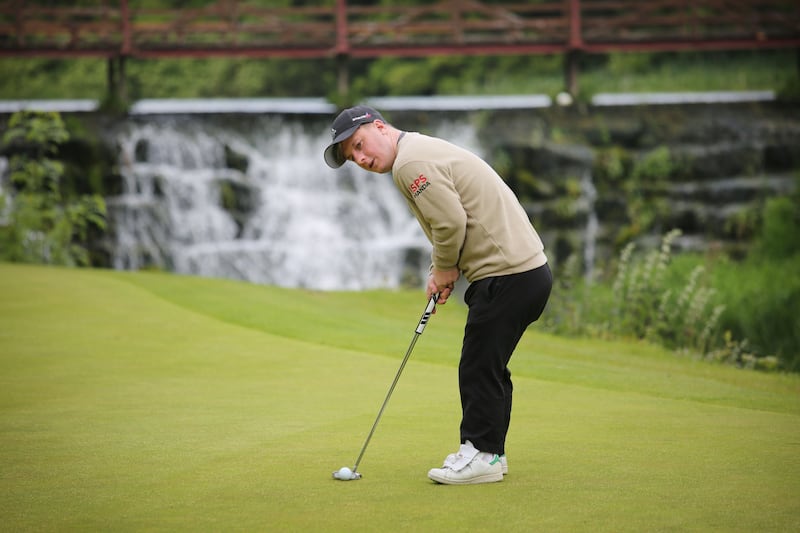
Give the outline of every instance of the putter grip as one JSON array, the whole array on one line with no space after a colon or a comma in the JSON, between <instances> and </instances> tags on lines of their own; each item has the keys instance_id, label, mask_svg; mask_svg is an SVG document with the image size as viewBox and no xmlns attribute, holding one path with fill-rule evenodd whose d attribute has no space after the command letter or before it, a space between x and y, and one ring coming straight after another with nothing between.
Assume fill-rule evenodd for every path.
<instances>
[{"instance_id":1,"label":"putter grip","mask_svg":"<svg viewBox=\"0 0 800 533\"><path fill-rule=\"evenodd\" d=\"M439 298L439 293L434 293L431 297L425 310L421 318L415 331L418 334L422 334L427 323L434 309Z\"/></svg>"}]
</instances>

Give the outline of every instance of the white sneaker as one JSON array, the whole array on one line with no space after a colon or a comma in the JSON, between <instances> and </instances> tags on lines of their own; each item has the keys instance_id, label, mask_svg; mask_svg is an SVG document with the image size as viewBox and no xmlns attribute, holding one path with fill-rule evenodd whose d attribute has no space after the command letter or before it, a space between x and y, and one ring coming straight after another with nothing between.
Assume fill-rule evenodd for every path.
<instances>
[{"instance_id":1,"label":"white sneaker","mask_svg":"<svg viewBox=\"0 0 800 533\"><path fill-rule=\"evenodd\" d=\"M457 457L457 453L451 453L445 458L442 469L448 467L455 463ZM504 476L508 474L508 466L506 453L499 456L500 463L502 468L502 473Z\"/></svg>"},{"instance_id":2,"label":"white sneaker","mask_svg":"<svg viewBox=\"0 0 800 533\"><path fill-rule=\"evenodd\" d=\"M466 443L461 445L458 453L448 455L442 468L431 469L428 473L428 477L435 482L443 484L475 484L502 481L503 477L501 461L499 456L482 453L473 446L468 440Z\"/></svg>"}]
</instances>

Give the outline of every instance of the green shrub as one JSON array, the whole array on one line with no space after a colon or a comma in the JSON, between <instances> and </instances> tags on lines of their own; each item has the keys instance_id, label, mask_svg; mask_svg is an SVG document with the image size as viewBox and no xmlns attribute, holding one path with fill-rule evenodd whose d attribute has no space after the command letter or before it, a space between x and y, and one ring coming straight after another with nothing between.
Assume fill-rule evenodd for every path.
<instances>
[{"instance_id":1,"label":"green shrub","mask_svg":"<svg viewBox=\"0 0 800 533\"><path fill-rule=\"evenodd\" d=\"M619 229L615 240L619 244L629 242L653 230L664 217L669 209L668 203L664 199L652 193L664 190L669 178L677 172L677 164L674 160L668 147L661 146L648 152L637 160L624 164L621 160L618 172L630 165L630 169L621 184L625 199L627 224Z\"/></svg>"},{"instance_id":2,"label":"green shrub","mask_svg":"<svg viewBox=\"0 0 800 533\"><path fill-rule=\"evenodd\" d=\"M763 356L775 356L783 368L800 372L800 278L800 214L797 209L798 201L798 191L792 195L768 199L759 218L761 222L756 241L746 260L739 262L724 262L715 269L715 284L721 289L716 298L726 309L720 318L721 328L732 333L735 338L748 339L748 351Z\"/></svg>"},{"instance_id":3,"label":"green shrub","mask_svg":"<svg viewBox=\"0 0 800 533\"><path fill-rule=\"evenodd\" d=\"M90 226L105 229L105 202L100 195L74 196L63 190L64 163L54 159L58 146L70 139L59 113L22 111L12 115L3 139L6 152L11 154L9 163L11 188L0 200L0 258L11 261L65 265L89 265L90 261L87 239Z\"/></svg>"},{"instance_id":4,"label":"green shrub","mask_svg":"<svg viewBox=\"0 0 800 533\"><path fill-rule=\"evenodd\" d=\"M778 197L769 199L765 204L761 232L754 250L759 256L777 259L784 259L800 253L800 211L798 207L799 195L792 197Z\"/></svg>"},{"instance_id":5,"label":"green shrub","mask_svg":"<svg viewBox=\"0 0 800 533\"><path fill-rule=\"evenodd\" d=\"M573 256L555 270L555 285L542 326L555 334L574 336L639 338L679 351L697 355L706 359L734 364L742 367L769 370L779 368L800 370L800 358L795 357L800 343L800 277L796 276L788 283L782 281L788 273L800 272L800 254L791 260L767 262L766 266L742 265L725 258L717 259L686 253L673 258L672 243L681 233L674 229L663 237L660 248L641 253L632 242L625 247L616 261L612 283L589 284L581 278L579 256Z\"/></svg>"},{"instance_id":6,"label":"green shrub","mask_svg":"<svg viewBox=\"0 0 800 533\"><path fill-rule=\"evenodd\" d=\"M720 326L723 331L730 331L735 338L749 340L749 350L756 354L777 356L785 369L800 372L800 293L800 253L783 260L749 259L743 262L728 262L718 265L714 272L714 282L719 288L717 299L726 308L720 319Z\"/></svg>"},{"instance_id":7,"label":"green shrub","mask_svg":"<svg viewBox=\"0 0 800 533\"><path fill-rule=\"evenodd\" d=\"M584 327L587 323L584 313L592 298L587 298L587 289L581 278L581 266L579 254L572 254L562 263L554 267L554 286L548 304L547 310L543 317L542 324L545 329L553 333L569 336L582 335L588 333Z\"/></svg>"},{"instance_id":8,"label":"green shrub","mask_svg":"<svg viewBox=\"0 0 800 533\"><path fill-rule=\"evenodd\" d=\"M725 307L712 304L712 298L715 291L708 286L704 266L696 265L684 282L668 285L666 274L672 254L672 243L680 234L680 230L672 230L663 237L660 248L638 256L634 254L635 245L631 242L622 252L612 290L614 298L607 330L622 336L632 336L653 341L674 349L684 349L704 355L714 343L719 318Z\"/></svg>"}]
</instances>

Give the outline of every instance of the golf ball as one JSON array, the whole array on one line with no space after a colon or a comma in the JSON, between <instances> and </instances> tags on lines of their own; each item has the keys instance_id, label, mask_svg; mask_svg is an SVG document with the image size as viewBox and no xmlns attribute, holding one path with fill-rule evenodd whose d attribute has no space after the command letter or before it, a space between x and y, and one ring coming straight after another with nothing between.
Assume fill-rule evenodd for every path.
<instances>
[{"instance_id":1,"label":"golf ball","mask_svg":"<svg viewBox=\"0 0 800 533\"><path fill-rule=\"evenodd\" d=\"M337 474L339 479L342 480L350 480L352 477L352 471L347 467L342 467L338 472Z\"/></svg>"}]
</instances>

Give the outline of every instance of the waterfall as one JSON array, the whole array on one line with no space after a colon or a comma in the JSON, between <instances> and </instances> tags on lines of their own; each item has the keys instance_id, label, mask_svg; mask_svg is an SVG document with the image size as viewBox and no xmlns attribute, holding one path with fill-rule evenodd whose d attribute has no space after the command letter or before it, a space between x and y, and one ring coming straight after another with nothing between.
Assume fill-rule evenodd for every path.
<instances>
[{"instance_id":1,"label":"waterfall","mask_svg":"<svg viewBox=\"0 0 800 533\"><path fill-rule=\"evenodd\" d=\"M329 139L327 116L325 121L276 116L242 117L160 116L130 120L117 130L123 193L107 200L115 239L111 258L116 269L161 268L179 273L239 279L257 283L325 290L356 290L372 288L394 288L404 284L423 284L429 263L430 246L390 176L366 172L350 163L338 171L327 168L321 154Z\"/></svg>"}]
</instances>

